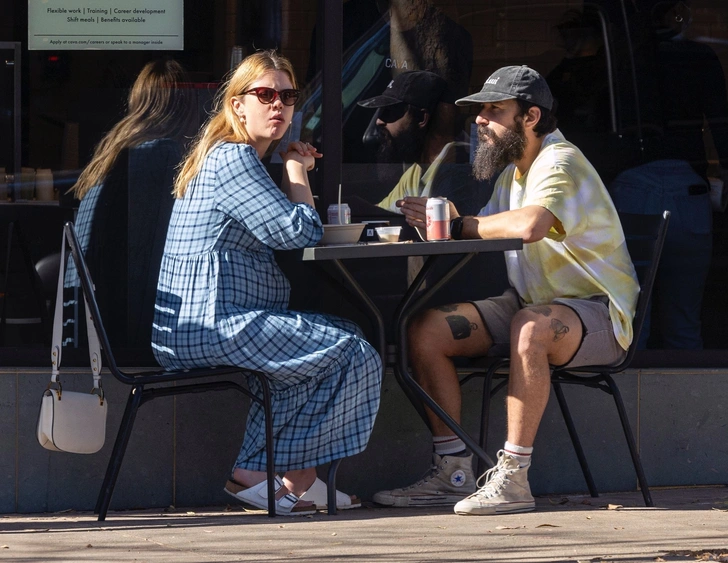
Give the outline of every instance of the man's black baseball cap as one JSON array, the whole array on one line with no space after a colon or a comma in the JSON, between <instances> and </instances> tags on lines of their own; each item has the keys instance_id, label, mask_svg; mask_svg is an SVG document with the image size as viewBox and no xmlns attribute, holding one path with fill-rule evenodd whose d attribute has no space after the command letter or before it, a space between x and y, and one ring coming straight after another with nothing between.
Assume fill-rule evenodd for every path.
<instances>
[{"instance_id":1,"label":"man's black baseball cap","mask_svg":"<svg viewBox=\"0 0 728 563\"><path fill-rule=\"evenodd\" d=\"M459 106L501 101L509 99L520 99L542 107L549 110L553 108L553 97L546 81L538 72L524 65L503 67L495 71L485 82L480 92L471 95L460 99L455 102Z\"/></svg>"},{"instance_id":2,"label":"man's black baseball cap","mask_svg":"<svg viewBox=\"0 0 728 563\"><path fill-rule=\"evenodd\" d=\"M432 113L446 88L446 81L435 73L428 71L409 71L400 74L392 80L381 95L357 102L360 106L368 108L379 108L404 102L421 109L425 109Z\"/></svg>"}]
</instances>

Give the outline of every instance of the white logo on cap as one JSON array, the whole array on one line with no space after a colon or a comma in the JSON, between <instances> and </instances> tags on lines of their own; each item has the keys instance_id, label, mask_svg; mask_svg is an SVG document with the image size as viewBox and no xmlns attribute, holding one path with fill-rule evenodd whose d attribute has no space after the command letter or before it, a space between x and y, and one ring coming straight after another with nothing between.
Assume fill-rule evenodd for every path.
<instances>
[{"instance_id":1,"label":"white logo on cap","mask_svg":"<svg viewBox=\"0 0 728 563\"><path fill-rule=\"evenodd\" d=\"M393 86L394 80L391 80L387 87L388 88L393 88Z\"/></svg>"},{"instance_id":2,"label":"white logo on cap","mask_svg":"<svg viewBox=\"0 0 728 563\"><path fill-rule=\"evenodd\" d=\"M496 77L498 78L490 78L486 80L486 84L493 84L493 85L497 84L498 81L500 77Z\"/></svg>"}]
</instances>

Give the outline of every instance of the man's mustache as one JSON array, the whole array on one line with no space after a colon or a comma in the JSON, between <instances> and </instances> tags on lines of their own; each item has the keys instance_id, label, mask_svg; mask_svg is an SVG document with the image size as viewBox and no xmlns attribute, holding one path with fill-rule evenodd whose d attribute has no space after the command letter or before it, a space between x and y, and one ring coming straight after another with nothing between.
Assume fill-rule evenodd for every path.
<instances>
[{"instance_id":1,"label":"man's mustache","mask_svg":"<svg viewBox=\"0 0 728 563\"><path fill-rule=\"evenodd\" d=\"M497 135L485 125L478 125L478 136L480 141L484 141L489 138L492 139L497 139Z\"/></svg>"}]
</instances>

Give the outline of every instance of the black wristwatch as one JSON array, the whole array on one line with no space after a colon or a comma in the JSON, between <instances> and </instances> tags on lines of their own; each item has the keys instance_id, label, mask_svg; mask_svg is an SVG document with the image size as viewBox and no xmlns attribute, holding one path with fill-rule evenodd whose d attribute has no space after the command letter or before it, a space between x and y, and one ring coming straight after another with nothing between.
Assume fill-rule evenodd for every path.
<instances>
[{"instance_id":1,"label":"black wristwatch","mask_svg":"<svg viewBox=\"0 0 728 563\"><path fill-rule=\"evenodd\" d=\"M450 235L453 240L462 240L463 222L464 218L460 216L455 218L450 221Z\"/></svg>"}]
</instances>

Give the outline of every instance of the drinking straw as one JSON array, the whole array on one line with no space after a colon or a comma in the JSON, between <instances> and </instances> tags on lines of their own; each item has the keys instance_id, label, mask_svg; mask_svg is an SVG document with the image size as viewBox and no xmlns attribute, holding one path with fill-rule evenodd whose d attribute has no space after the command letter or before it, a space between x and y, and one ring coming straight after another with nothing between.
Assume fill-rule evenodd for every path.
<instances>
[{"instance_id":1,"label":"drinking straw","mask_svg":"<svg viewBox=\"0 0 728 563\"><path fill-rule=\"evenodd\" d=\"M338 220L339 224L343 224L342 217L341 196L342 192L342 188L341 183L338 186Z\"/></svg>"}]
</instances>

